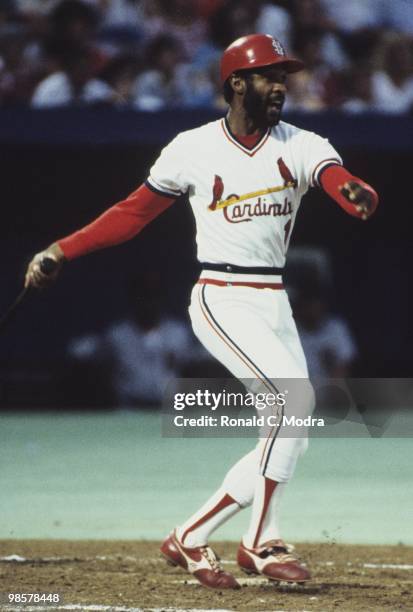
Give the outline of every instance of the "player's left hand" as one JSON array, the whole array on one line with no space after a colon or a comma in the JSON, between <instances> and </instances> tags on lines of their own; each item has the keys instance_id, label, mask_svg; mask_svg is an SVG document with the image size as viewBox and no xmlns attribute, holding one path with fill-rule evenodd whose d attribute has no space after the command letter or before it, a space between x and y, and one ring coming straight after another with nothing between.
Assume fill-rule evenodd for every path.
<instances>
[{"instance_id":1,"label":"player's left hand","mask_svg":"<svg viewBox=\"0 0 413 612\"><path fill-rule=\"evenodd\" d=\"M340 192L350 203L354 205L362 220L367 220L372 215L376 207L374 198L371 192L356 181L348 181L339 188Z\"/></svg>"}]
</instances>

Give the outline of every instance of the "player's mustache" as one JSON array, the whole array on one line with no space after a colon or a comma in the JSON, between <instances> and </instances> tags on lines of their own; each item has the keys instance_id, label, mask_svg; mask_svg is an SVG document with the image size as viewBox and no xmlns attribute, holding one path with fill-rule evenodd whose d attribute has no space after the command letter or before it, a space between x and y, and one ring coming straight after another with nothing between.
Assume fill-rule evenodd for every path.
<instances>
[{"instance_id":1,"label":"player's mustache","mask_svg":"<svg viewBox=\"0 0 413 612\"><path fill-rule=\"evenodd\" d=\"M280 106L284 105L285 97L283 94L278 94L276 95L272 95L268 96L267 103L270 104L276 104Z\"/></svg>"}]
</instances>

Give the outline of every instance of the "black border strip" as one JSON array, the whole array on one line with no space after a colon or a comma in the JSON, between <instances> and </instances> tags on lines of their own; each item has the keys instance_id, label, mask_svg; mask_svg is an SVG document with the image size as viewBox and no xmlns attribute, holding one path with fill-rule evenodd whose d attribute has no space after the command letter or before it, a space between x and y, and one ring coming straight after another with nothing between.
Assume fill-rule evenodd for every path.
<instances>
[{"instance_id":1,"label":"black border strip","mask_svg":"<svg viewBox=\"0 0 413 612\"><path fill-rule=\"evenodd\" d=\"M166 197L172 197L176 199L182 195L183 195L182 192L174 192L176 193L166 191L162 191L162 190L155 187L148 180L145 181L145 186L158 195L160 195Z\"/></svg>"},{"instance_id":2,"label":"black border strip","mask_svg":"<svg viewBox=\"0 0 413 612\"><path fill-rule=\"evenodd\" d=\"M319 178L323 170L331 165L337 165L342 167L343 166L339 159L335 158L327 158L319 162L316 166L312 173L311 182L311 186L320 186ZM325 163L325 166L322 165Z\"/></svg>"}]
</instances>

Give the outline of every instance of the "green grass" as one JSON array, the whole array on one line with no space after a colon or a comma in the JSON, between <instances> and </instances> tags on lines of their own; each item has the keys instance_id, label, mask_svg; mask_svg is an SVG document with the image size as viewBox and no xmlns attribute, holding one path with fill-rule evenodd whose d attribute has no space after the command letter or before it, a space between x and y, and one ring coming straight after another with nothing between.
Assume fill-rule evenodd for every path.
<instances>
[{"instance_id":1,"label":"green grass","mask_svg":"<svg viewBox=\"0 0 413 612\"><path fill-rule=\"evenodd\" d=\"M220 483L227 469L256 443L254 439L195 439L162 438L159 414L133 412L108 413L22 414L0 416L0 538L43 538L160 539L175 525L196 509ZM282 522L285 538L294 541L332 541L360 543L413 543L411 468L412 442L410 438L376 438L318 439L311 440L309 451L299 462L293 481L287 488L283 503ZM238 540L248 522L249 511L245 510L218 531L216 538Z\"/></svg>"}]
</instances>

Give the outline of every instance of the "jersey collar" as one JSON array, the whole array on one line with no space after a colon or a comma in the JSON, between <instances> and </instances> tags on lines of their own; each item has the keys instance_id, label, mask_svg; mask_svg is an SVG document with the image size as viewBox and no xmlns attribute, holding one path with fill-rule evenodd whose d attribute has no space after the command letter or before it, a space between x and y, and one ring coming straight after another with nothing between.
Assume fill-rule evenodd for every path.
<instances>
[{"instance_id":1,"label":"jersey collar","mask_svg":"<svg viewBox=\"0 0 413 612\"><path fill-rule=\"evenodd\" d=\"M226 118L221 120L221 126L223 130L225 135L229 141L242 151L251 157L255 155L258 151L264 145L268 138L272 128L268 128L263 134L256 144L250 148L246 146L238 140L236 136L232 133L228 122Z\"/></svg>"}]
</instances>

